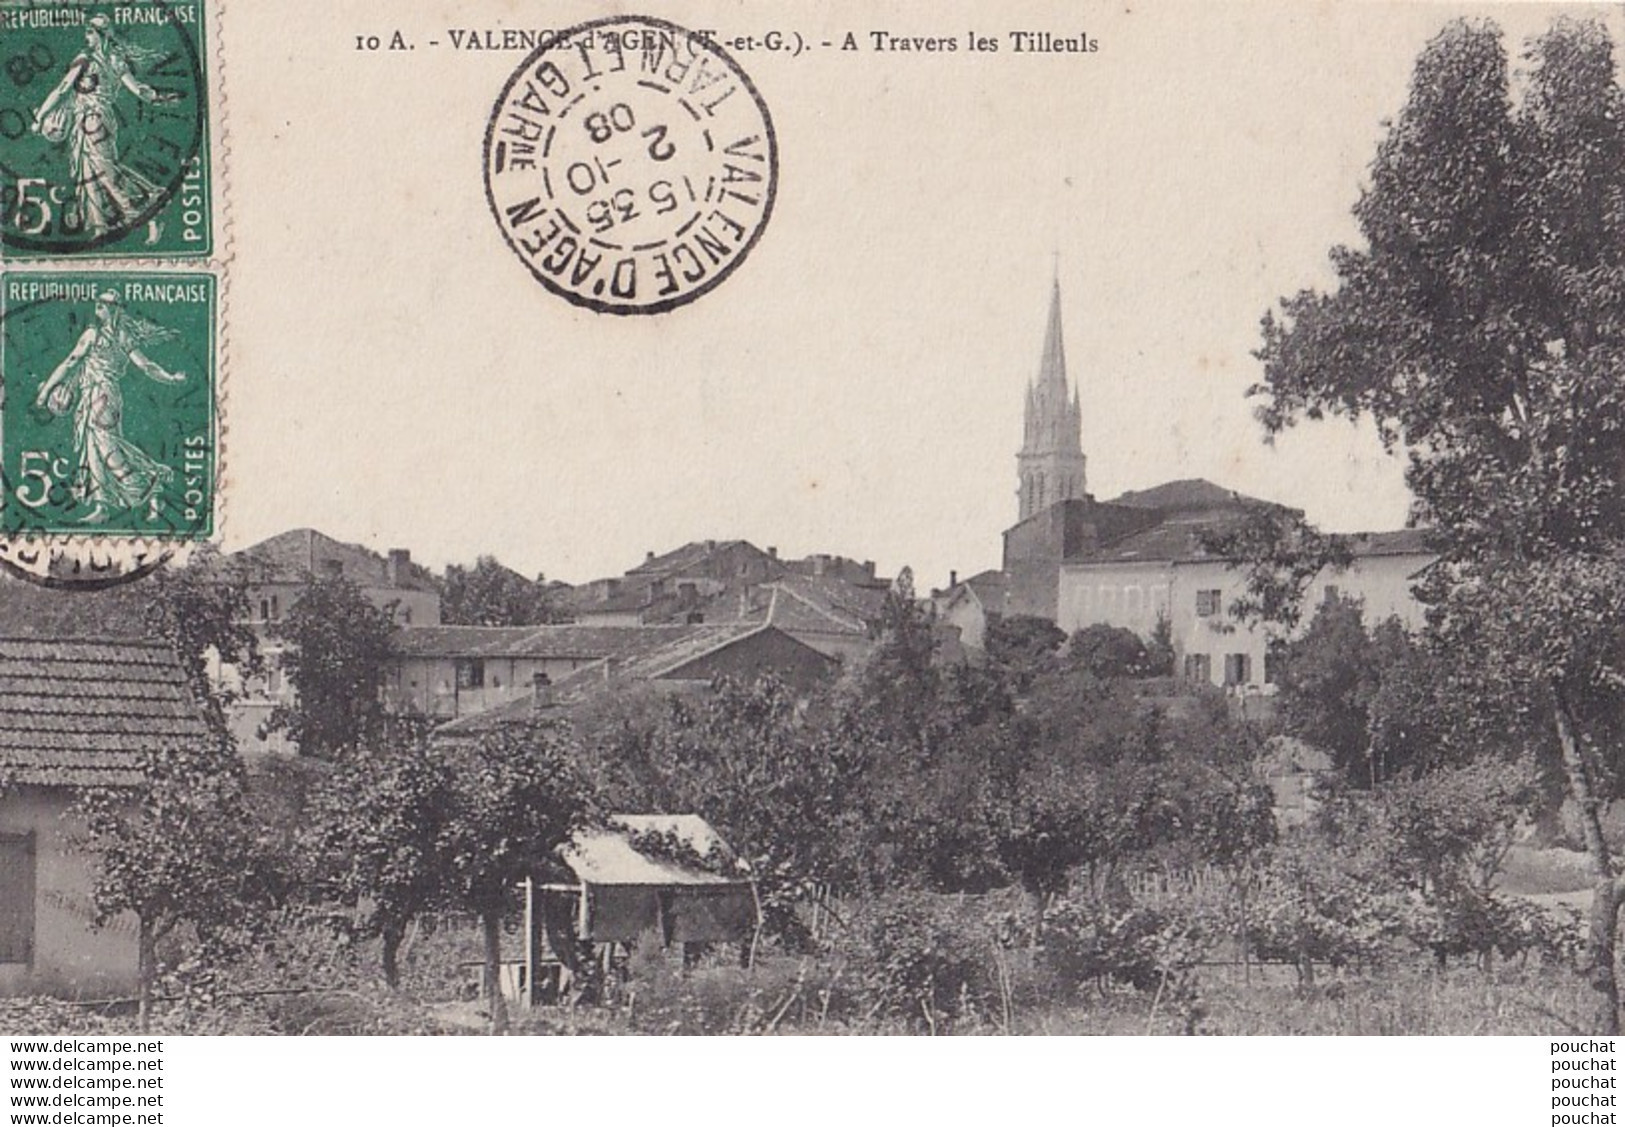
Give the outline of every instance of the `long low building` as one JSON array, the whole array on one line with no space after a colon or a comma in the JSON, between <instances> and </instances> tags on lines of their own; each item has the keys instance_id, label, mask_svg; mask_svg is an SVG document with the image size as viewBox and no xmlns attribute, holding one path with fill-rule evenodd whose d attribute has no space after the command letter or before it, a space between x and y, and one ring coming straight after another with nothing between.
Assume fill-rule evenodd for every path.
<instances>
[{"instance_id":1,"label":"long low building","mask_svg":"<svg viewBox=\"0 0 1625 1127\"><path fill-rule=\"evenodd\" d=\"M434 718L453 719L480 713L529 695L537 684L556 683L583 669L611 662L624 662L684 640L703 628L695 626L602 626L546 625L517 627L450 626L406 627L395 635L396 656L392 659L385 686L386 702L395 711L415 711Z\"/></svg>"}]
</instances>

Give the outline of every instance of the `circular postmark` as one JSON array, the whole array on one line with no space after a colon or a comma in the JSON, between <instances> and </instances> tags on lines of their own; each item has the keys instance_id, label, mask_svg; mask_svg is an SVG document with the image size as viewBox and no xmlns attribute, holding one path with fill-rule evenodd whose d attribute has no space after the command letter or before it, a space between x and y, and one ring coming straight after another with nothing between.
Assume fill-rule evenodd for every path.
<instances>
[{"instance_id":1,"label":"circular postmark","mask_svg":"<svg viewBox=\"0 0 1625 1127\"><path fill-rule=\"evenodd\" d=\"M485 187L492 213L508 245L544 287L576 305L617 315L667 312L714 289L744 260L760 238L773 210L778 170L777 139L766 103L737 63L712 41L663 20L625 15L588 22L553 37L539 46L509 78L491 114L484 146Z\"/></svg>"},{"instance_id":2,"label":"circular postmark","mask_svg":"<svg viewBox=\"0 0 1625 1127\"><path fill-rule=\"evenodd\" d=\"M207 252L207 89L203 65L203 5L194 0L135 0L116 6L42 1L0 14L0 152L0 241L13 257L113 254L141 256L197 255Z\"/></svg>"}]
</instances>

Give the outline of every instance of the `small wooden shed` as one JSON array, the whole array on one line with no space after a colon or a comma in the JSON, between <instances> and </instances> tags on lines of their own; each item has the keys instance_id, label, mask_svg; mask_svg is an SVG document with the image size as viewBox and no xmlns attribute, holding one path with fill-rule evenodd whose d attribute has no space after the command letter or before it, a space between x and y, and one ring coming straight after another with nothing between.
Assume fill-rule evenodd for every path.
<instances>
[{"instance_id":1,"label":"small wooden shed","mask_svg":"<svg viewBox=\"0 0 1625 1127\"><path fill-rule=\"evenodd\" d=\"M759 921L751 873L717 832L698 815L624 814L611 816L605 825L577 833L559 852L557 869L525 884L525 934L527 938L520 990L522 1003L532 1003L540 991L557 990L577 969L585 946L607 960L616 946L658 934L663 944L748 943Z\"/></svg>"}]
</instances>

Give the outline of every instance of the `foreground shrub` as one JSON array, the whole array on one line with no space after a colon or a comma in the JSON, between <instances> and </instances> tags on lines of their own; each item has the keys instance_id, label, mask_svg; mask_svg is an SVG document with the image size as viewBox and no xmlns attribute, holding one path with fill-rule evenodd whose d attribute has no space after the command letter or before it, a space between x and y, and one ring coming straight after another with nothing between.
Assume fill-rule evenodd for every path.
<instances>
[{"instance_id":1,"label":"foreground shrub","mask_svg":"<svg viewBox=\"0 0 1625 1127\"><path fill-rule=\"evenodd\" d=\"M1401 929L1401 912L1396 891L1367 871L1343 865L1341 858L1318 855L1313 847L1280 849L1264 873L1246 925L1246 941L1261 960L1287 962L1297 967L1300 986L1313 985L1315 964L1328 964L1335 968L1380 960L1388 943Z\"/></svg>"},{"instance_id":2,"label":"foreground shrub","mask_svg":"<svg viewBox=\"0 0 1625 1127\"><path fill-rule=\"evenodd\" d=\"M993 957L994 938L978 902L914 892L872 901L856 912L839 945L858 996L870 1017L880 1013L935 1030L946 1021L975 1020L999 991Z\"/></svg>"}]
</instances>

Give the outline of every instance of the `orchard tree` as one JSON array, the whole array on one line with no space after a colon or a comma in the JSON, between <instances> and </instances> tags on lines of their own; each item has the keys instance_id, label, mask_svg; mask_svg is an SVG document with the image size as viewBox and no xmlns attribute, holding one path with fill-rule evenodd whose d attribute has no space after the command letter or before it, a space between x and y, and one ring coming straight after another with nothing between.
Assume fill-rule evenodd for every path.
<instances>
[{"instance_id":1,"label":"orchard tree","mask_svg":"<svg viewBox=\"0 0 1625 1127\"><path fill-rule=\"evenodd\" d=\"M474 742L438 748L452 782L437 847L445 863L445 893L450 904L479 918L484 936L485 981L492 1032L506 1030L507 1016L500 981L502 923L513 907L513 887L545 863L592 817L593 799L558 728L542 723L487 732Z\"/></svg>"},{"instance_id":2,"label":"orchard tree","mask_svg":"<svg viewBox=\"0 0 1625 1127\"><path fill-rule=\"evenodd\" d=\"M1355 212L1365 245L1331 252L1338 282L1329 292L1302 291L1263 320L1261 420L1272 435L1305 418L1370 416L1386 442L1408 451L1407 481L1440 555L1425 589L1435 627L1457 662L1473 669L1457 686L1460 715L1517 710L1542 716L1579 814L1594 881L1588 943L1598 1031L1614 1034L1621 1025L1615 955L1619 908L1625 892L1599 818L1619 762L1625 607L1625 516L1621 448L1625 427L1625 111L1610 40L1599 23L1563 20L1529 45L1527 75L1515 100L1500 32L1493 24L1455 22L1428 44L1417 63L1407 104L1388 129Z\"/></svg>"},{"instance_id":3,"label":"orchard tree","mask_svg":"<svg viewBox=\"0 0 1625 1127\"><path fill-rule=\"evenodd\" d=\"M82 793L77 805L86 825L86 846L95 859L91 896L97 927L128 911L138 924L138 1004L141 1029L147 1028L153 986L162 969L160 950L165 941L189 929L190 955L205 968L215 966L242 950L256 934L265 909L272 903L276 882L267 868L244 795L242 768L232 749L207 742L186 742L143 757L140 768L145 780L138 788L95 788Z\"/></svg>"},{"instance_id":4,"label":"orchard tree","mask_svg":"<svg viewBox=\"0 0 1625 1127\"><path fill-rule=\"evenodd\" d=\"M577 728L594 744L591 755L604 782L604 798L619 810L698 814L711 824L748 865L756 882L765 927L792 945L806 938L797 906L817 897L822 888L848 883L854 867L853 837L862 829L860 803L869 754L860 742L844 739L835 727L809 721L794 693L780 679L765 675L751 682L721 678L706 693L671 697L621 710L615 722L598 717Z\"/></svg>"},{"instance_id":5,"label":"orchard tree","mask_svg":"<svg viewBox=\"0 0 1625 1127\"><path fill-rule=\"evenodd\" d=\"M491 555L481 555L471 569L456 564L448 566L442 581L442 622L455 625L508 626L542 625L562 621L563 617L542 577L531 580L503 565Z\"/></svg>"},{"instance_id":6,"label":"orchard tree","mask_svg":"<svg viewBox=\"0 0 1625 1127\"><path fill-rule=\"evenodd\" d=\"M395 627L391 611L374 605L356 584L342 576L312 577L284 619L271 627L271 635L286 646L281 663L295 693L294 702L274 709L269 729L285 731L304 755L331 759L379 739L384 723L383 689L387 665L393 652Z\"/></svg>"},{"instance_id":7,"label":"orchard tree","mask_svg":"<svg viewBox=\"0 0 1625 1127\"><path fill-rule=\"evenodd\" d=\"M340 900L364 908L363 931L382 940L382 973L391 990L399 986L399 951L414 919L446 903L451 868L445 846L453 803L453 777L445 759L431 750L423 738L386 751L363 749L344 759L327 778L317 804L315 844Z\"/></svg>"}]
</instances>

